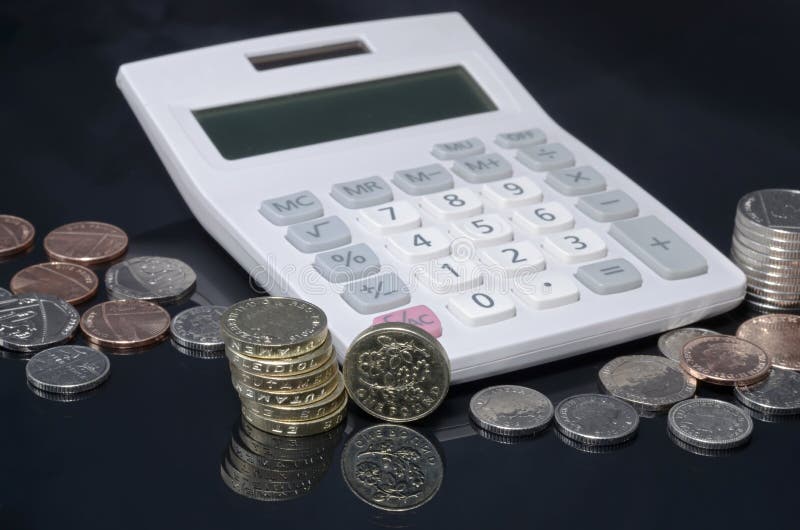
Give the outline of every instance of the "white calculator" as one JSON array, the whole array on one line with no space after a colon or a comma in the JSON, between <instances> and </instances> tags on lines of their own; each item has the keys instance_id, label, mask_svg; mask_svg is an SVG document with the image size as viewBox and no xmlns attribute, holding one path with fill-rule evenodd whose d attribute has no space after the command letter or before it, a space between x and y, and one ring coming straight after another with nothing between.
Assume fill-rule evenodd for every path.
<instances>
[{"instance_id":1,"label":"white calculator","mask_svg":"<svg viewBox=\"0 0 800 530\"><path fill-rule=\"evenodd\" d=\"M268 293L303 298L323 308L340 357L356 334L376 322L403 321L419 325L439 338L450 356L453 382L462 382L571 356L674 328L735 308L745 296L745 277L738 268L661 203L551 119L460 14L448 13L343 25L234 42L125 64L119 69L118 84L178 188L197 219Z\"/></svg>"}]
</instances>

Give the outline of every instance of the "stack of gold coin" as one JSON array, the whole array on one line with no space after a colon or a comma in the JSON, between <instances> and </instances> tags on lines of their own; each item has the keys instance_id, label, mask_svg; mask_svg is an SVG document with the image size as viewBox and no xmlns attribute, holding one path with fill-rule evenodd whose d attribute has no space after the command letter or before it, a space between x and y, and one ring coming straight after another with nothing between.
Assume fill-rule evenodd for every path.
<instances>
[{"instance_id":1,"label":"stack of gold coin","mask_svg":"<svg viewBox=\"0 0 800 530\"><path fill-rule=\"evenodd\" d=\"M278 297L260 297L242 301L228 308L221 317L221 326L226 354L229 360L233 385L241 400L243 417L248 423L264 432L285 436L307 436L327 431L337 426L344 419L347 402L347 394L328 330L326 317L320 308L302 300Z\"/></svg>"},{"instance_id":2,"label":"stack of gold coin","mask_svg":"<svg viewBox=\"0 0 800 530\"><path fill-rule=\"evenodd\" d=\"M731 257L747 276L747 302L751 308L761 312L772 313L800 312L800 190L776 189L766 189L749 193L742 198L737 207L731 251Z\"/></svg>"}]
</instances>

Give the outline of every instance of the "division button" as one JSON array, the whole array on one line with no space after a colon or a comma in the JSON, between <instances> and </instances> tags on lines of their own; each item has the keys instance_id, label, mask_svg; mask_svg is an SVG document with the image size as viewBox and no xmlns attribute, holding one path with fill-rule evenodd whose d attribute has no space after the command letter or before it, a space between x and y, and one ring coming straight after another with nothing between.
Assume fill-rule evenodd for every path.
<instances>
[{"instance_id":1,"label":"division button","mask_svg":"<svg viewBox=\"0 0 800 530\"><path fill-rule=\"evenodd\" d=\"M580 281L595 293L603 295L618 293L638 288L642 285L642 277L636 268L628 261L622 258L618 258L582 266L578 269L575 275Z\"/></svg>"},{"instance_id":2,"label":"division button","mask_svg":"<svg viewBox=\"0 0 800 530\"><path fill-rule=\"evenodd\" d=\"M611 225L609 233L629 251L652 269L660 276L669 280L676 280L704 274L708 269L708 264L702 256L671 229L654 216L645 216L637 218L619 221Z\"/></svg>"},{"instance_id":3,"label":"division button","mask_svg":"<svg viewBox=\"0 0 800 530\"><path fill-rule=\"evenodd\" d=\"M350 209L363 208L391 201L393 198L393 194L389 184L379 177L369 177L361 179L340 183L333 185L331 192L332 197L345 207Z\"/></svg>"},{"instance_id":4,"label":"division button","mask_svg":"<svg viewBox=\"0 0 800 530\"><path fill-rule=\"evenodd\" d=\"M349 229L336 215L324 218L312 220L307 222L293 225L289 227L285 236L287 240L299 250L306 253L319 252L349 244L351 240L351 234Z\"/></svg>"},{"instance_id":5,"label":"division button","mask_svg":"<svg viewBox=\"0 0 800 530\"><path fill-rule=\"evenodd\" d=\"M517 152L516 158L526 166L535 171L545 171L563 168L574 165L574 158L571 152L560 143L551 143L549 144L534 145L521 147Z\"/></svg>"},{"instance_id":6,"label":"division button","mask_svg":"<svg viewBox=\"0 0 800 530\"><path fill-rule=\"evenodd\" d=\"M408 288L404 282L394 273L387 272L360 280L346 285L342 297L353 309L362 314L367 314L385 311L410 303L410 296Z\"/></svg>"},{"instance_id":7,"label":"division button","mask_svg":"<svg viewBox=\"0 0 800 530\"><path fill-rule=\"evenodd\" d=\"M259 211L265 218L275 225L284 226L317 218L323 216L323 206L317 197L311 191L306 190L291 194L273 198L262 201Z\"/></svg>"}]
</instances>

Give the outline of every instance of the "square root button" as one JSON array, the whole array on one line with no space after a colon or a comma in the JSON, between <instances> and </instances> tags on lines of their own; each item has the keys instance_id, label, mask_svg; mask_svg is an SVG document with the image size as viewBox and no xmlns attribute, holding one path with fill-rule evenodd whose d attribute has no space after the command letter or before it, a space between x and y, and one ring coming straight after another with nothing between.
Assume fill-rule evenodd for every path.
<instances>
[{"instance_id":1,"label":"square root button","mask_svg":"<svg viewBox=\"0 0 800 530\"><path fill-rule=\"evenodd\" d=\"M395 322L411 324L416 326L431 334L433 337L438 338L442 335L442 326L441 322L435 313L428 307L424 305L419 305L402 309L373 318L373 325L382 323Z\"/></svg>"},{"instance_id":2,"label":"square root button","mask_svg":"<svg viewBox=\"0 0 800 530\"><path fill-rule=\"evenodd\" d=\"M341 296L354 310L362 314L367 314L385 311L410 303L410 296L408 286L394 273L382 273L346 285Z\"/></svg>"}]
</instances>

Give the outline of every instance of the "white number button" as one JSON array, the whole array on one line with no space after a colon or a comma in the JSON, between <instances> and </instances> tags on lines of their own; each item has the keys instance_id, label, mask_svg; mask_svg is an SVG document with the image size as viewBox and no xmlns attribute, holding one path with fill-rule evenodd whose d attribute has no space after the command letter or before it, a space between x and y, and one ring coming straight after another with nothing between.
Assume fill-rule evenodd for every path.
<instances>
[{"instance_id":1,"label":"white number button","mask_svg":"<svg viewBox=\"0 0 800 530\"><path fill-rule=\"evenodd\" d=\"M438 219L441 220L453 220L471 216L481 213L483 209L483 205L478 195L468 188L456 188L442 192L425 196L421 199L420 204L422 208Z\"/></svg>"},{"instance_id":2,"label":"white number button","mask_svg":"<svg viewBox=\"0 0 800 530\"><path fill-rule=\"evenodd\" d=\"M547 252L557 257L563 262L569 264L574 264L599 259L605 257L607 253L607 248L605 243L602 238L589 229L584 228L547 236L543 242L543 246Z\"/></svg>"},{"instance_id":3,"label":"white number button","mask_svg":"<svg viewBox=\"0 0 800 530\"><path fill-rule=\"evenodd\" d=\"M489 201L499 208L508 208L521 206L536 203L542 201L542 191L529 177L520 177L507 180L484 184L481 191L482 195Z\"/></svg>"},{"instance_id":4,"label":"white number button","mask_svg":"<svg viewBox=\"0 0 800 530\"><path fill-rule=\"evenodd\" d=\"M472 326L479 326L493 323L513 317L516 313L516 309L512 299L508 295L479 291L457 295L449 300L448 307L453 314L466 324Z\"/></svg>"},{"instance_id":5,"label":"white number button","mask_svg":"<svg viewBox=\"0 0 800 530\"><path fill-rule=\"evenodd\" d=\"M527 206L514 212L513 221L522 228L535 235L560 231L569 229L574 226L574 217L564 206L557 202L547 202L536 205Z\"/></svg>"},{"instance_id":6,"label":"white number button","mask_svg":"<svg viewBox=\"0 0 800 530\"><path fill-rule=\"evenodd\" d=\"M516 294L535 309L548 309L579 301L580 294L576 284L568 274L548 271L538 273L525 283L515 284L513 288Z\"/></svg>"},{"instance_id":7,"label":"white number button","mask_svg":"<svg viewBox=\"0 0 800 530\"><path fill-rule=\"evenodd\" d=\"M445 257L434 261L414 266L414 274L418 279L436 293L441 294L455 292L460 292L480 286L483 280L480 269L474 262L466 260L456 260L451 257Z\"/></svg>"},{"instance_id":8,"label":"white number button","mask_svg":"<svg viewBox=\"0 0 800 530\"><path fill-rule=\"evenodd\" d=\"M417 263L449 255L450 249L450 240L442 231L436 228L420 228L420 229L407 232L389 237L386 245L390 252L400 260L409 263Z\"/></svg>"},{"instance_id":9,"label":"white number button","mask_svg":"<svg viewBox=\"0 0 800 530\"><path fill-rule=\"evenodd\" d=\"M513 231L510 223L497 214L486 214L481 216L472 218L454 223L450 228L450 234L454 237L462 237L467 239L477 246L486 246L506 241L510 241L513 236Z\"/></svg>"},{"instance_id":10,"label":"white number button","mask_svg":"<svg viewBox=\"0 0 800 530\"><path fill-rule=\"evenodd\" d=\"M528 241L518 241L516 242L490 247L483 250L480 255L480 260L489 267L489 273L499 272L501 276L510 277L523 273L539 271L545 269L545 260L543 254L535 245Z\"/></svg>"},{"instance_id":11,"label":"white number button","mask_svg":"<svg viewBox=\"0 0 800 530\"><path fill-rule=\"evenodd\" d=\"M360 210L357 217L360 222L371 232L379 234L388 234L400 232L418 227L421 223L421 217L418 211L414 205L407 201L397 201L388 204L380 205Z\"/></svg>"}]
</instances>

